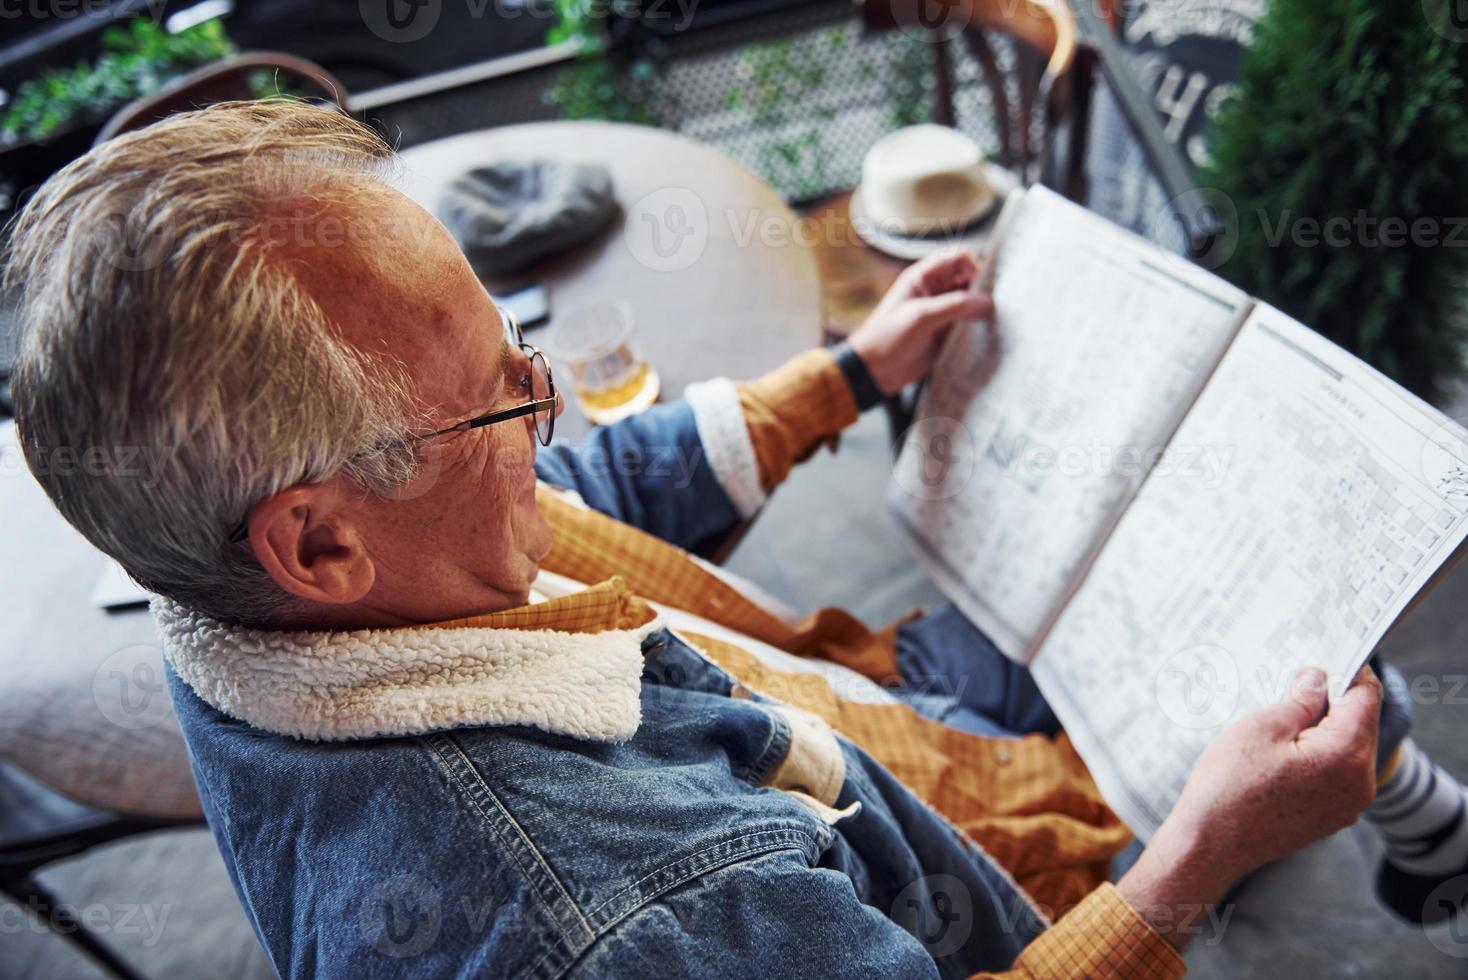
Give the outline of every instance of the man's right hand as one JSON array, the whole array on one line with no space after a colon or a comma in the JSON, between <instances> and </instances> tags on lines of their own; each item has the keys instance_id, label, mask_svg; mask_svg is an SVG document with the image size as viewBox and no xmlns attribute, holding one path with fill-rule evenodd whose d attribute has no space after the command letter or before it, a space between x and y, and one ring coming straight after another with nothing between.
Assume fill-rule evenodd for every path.
<instances>
[{"instance_id":1,"label":"man's right hand","mask_svg":"<svg viewBox=\"0 0 1468 980\"><path fill-rule=\"evenodd\" d=\"M1374 798L1376 752L1382 685L1369 668L1364 668L1348 690L1327 708L1326 677L1320 670L1312 668L1297 673L1288 696L1279 704L1253 712L1224 729L1203 752L1172 813L1118 887L1134 908L1155 921L1179 948L1188 937L1166 930L1165 924L1191 920L1178 910L1192 911L1218 900L1236 878L1351 824Z\"/></svg>"}]
</instances>

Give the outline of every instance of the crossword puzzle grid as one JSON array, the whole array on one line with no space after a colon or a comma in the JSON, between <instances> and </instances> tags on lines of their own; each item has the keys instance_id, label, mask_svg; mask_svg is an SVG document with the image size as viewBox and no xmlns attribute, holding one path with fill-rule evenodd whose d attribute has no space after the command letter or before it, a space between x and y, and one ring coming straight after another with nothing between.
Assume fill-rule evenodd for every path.
<instances>
[{"instance_id":1,"label":"crossword puzzle grid","mask_svg":"<svg viewBox=\"0 0 1468 980\"><path fill-rule=\"evenodd\" d=\"M1054 657L1046 684L1060 686L1078 715L1081 692L1110 691L1112 705L1148 706L1142 710L1097 712L1094 694L1085 699L1091 713L1072 722L1091 728L1091 740L1110 756L1138 807L1160 822L1179 793L1194 762L1220 725L1284 694L1288 663L1319 663L1339 680L1427 556L1462 517L1419 481L1396 475L1353 433L1335 420L1328 404L1302 396L1282 402L1267 376L1251 376L1240 363L1220 369L1231 395L1197 407L1178 438L1232 442L1237 448L1223 486L1209 494L1181 479L1150 482L1125 522L1092 572L1092 581L1048 639L1039 663ZM1199 672L1183 682L1236 697L1235 708L1212 724L1189 727L1187 713L1169 719L1159 686L1164 672ZM1222 670L1201 655L1188 664L1188 650L1225 650ZM1247 627L1262 620L1278 624L1261 634Z\"/></svg>"},{"instance_id":2,"label":"crossword puzzle grid","mask_svg":"<svg viewBox=\"0 0 1468 980\"><path fill-rule=\"evenodd\" d=\"M1026 643L1049 619L1108 521L1141 474L1115 471L1114 454L1155 449L1171 420L1168 414L1189 398L1204 364L1218 357L1235 314L1218 301L1149 266L1136 246L1112 247L1032 220L1017 225L1002 249L995 295L999 372L979 385L994 349L981 329L967 336L967 344L945 351L925 415L963 420L973 463L955 494L924 502L904 502L910 524L972 608L978 606ZM899 466L922 465L911 439ZM1072 270L1057 284L1055 269ZM1062 471L1060 453L1072 465Z\"/></svg>"}]
</instances>

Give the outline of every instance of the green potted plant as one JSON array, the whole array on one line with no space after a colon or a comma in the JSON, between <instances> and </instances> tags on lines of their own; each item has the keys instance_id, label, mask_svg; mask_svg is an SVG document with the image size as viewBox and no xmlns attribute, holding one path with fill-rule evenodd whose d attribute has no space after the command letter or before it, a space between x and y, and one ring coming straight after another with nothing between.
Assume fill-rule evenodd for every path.
<instances>
[{"instance_id":1,"label":"green potted plant","mask_svg":"<svg viewBox=\"0 0 1468 980\"><path fill-rule=\"evenodd\" d=\"M1442 401L1452 380L1463 375L1468 299L1468 58L1468 34L1448 19L1450 1L1382 3L1378 0L1273 0L1243 61L1241 83L1217 121L1211 163L1200 175L1200 185L1222 192L1237 211L1237 239L1220 270L1234 282L1316 329L1429 400Z\"/></svg>"},{"instance_id":2,"label":"green potted plant","mask_svg":"<svg viewBox=\"0 0 1468 980\"><path fill-rule=\"evenodd\" d=\"M615 0L603 9L580 0L551 0L558 22L548 30L545 41L548 46L573 41L578 45L576 61L559 71L544 97L547 103L557 106L563 119L597 119L657 126L666 124L660 111L662 73L667 59L667 43L646 25L643 5L632 0Z\"/></svg>"},{"instance_id":3,"label":"green potted plant","mask_svg":"<svg viewBox=\"0 0 1468 980\"><path fill-rule=\"evenodd\" d=\"M51 173L85 150L109 115L128 101L154 93L171 80L199 66L237 53L219 20L207 21L173 35L147 18L132 19L127 27L111 26L102 33L102 52L93 62L83 61L70 68L49 70L19 86L9 102L0 107L0 176L17 188L41 182ZM0 214L15 203L7 201Z\"/></svg>"}]
</instances>

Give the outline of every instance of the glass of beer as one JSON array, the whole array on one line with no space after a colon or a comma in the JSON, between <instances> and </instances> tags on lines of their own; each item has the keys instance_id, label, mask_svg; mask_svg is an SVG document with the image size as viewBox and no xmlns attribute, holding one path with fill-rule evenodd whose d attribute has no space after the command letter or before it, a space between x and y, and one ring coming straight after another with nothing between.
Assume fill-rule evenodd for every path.
<instances>
[{"instance_id":1,"label":"glass of beer","mask_svg":"<svg viewBox=\"0 0 1468 980\"><path fill-rule=\"evenodd\" d=\"M630 308L623 302L606 302L581 307L555 317L546 344L556 369L569 375L571 386L584 415L594 424L608 424L646 409L656 401L660 392L660 379L650 363L636 351L634 344L635 328Z\"/></svg>"}]
</instances>

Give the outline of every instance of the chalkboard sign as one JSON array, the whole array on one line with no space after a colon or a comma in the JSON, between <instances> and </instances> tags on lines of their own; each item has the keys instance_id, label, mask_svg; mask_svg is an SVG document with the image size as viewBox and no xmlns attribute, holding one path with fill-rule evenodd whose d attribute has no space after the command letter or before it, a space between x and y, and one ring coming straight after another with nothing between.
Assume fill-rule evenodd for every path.
<instances>
[{"instance_id":1,"label":"chalkboard sign","mask_svg":"<svg viewBox=\"0 0 1468 980\"><path fill-rule=\"evenodd\" d=\"M1119 39L1127 52L1134 78L1150 97L1165 135L1195 168L1207 162L1212 118L1238 79L1242 53L1252 41L1254 25L1265 9L1265 0L1133 0L1123 6L1126 12ZM1123 117L1104 85L1098 85L1087 159L1090 207L1123 225L1173 247L1181 247L1181 237L1165 195L1153 176Z\"/></svg>"}]
</instances>

